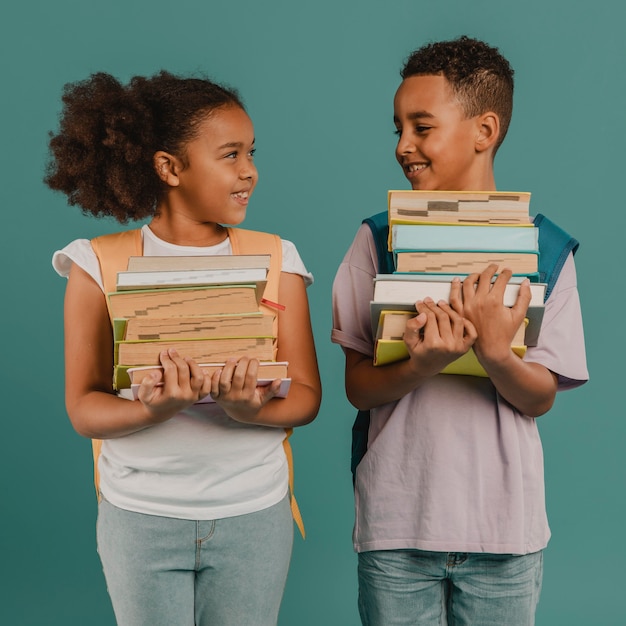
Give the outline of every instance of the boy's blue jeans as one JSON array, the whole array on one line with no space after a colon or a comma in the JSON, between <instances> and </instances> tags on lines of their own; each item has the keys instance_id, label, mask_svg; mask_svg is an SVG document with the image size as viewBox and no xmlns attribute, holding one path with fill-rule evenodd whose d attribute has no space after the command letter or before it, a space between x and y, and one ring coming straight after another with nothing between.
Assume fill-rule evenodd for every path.
<instances>
[{"instance_id":1,"label":"boy's blue jeans","mask_svg":"<svg viewBox=\"0 0 626 626\"><path fill-rule=\"evenodd\" d=\"M542 551L522 556L472 553L450 553L413 550L366 551L358 555L359 591L359 610L363 626L437 626L447 624L451 626L532 626L533 622L540 593L543 567L543 555Z\"/></svg>"},{"instance_id":2,"label":"boy's blue jeans","mask_svg":"<svg viewBox=\"0 0 626 626\"><path fill-rule=\"evenodd\" d=\"M275 626L286 581L293 540L293 523L288 496L279 503L267 509L246 515L209 521L192 521L134 513L117 508L104 500L100 502L97 526L98 548L118 626L240 626L244 625Z\"/></svg>"}]
</instances>

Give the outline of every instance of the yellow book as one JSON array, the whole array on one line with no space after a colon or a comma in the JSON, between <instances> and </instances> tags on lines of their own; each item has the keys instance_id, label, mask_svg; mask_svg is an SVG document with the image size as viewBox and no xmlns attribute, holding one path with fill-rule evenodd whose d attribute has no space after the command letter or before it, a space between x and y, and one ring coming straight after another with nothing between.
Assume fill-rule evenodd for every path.
<instances>
[{"instance_id":1,"label":"yellow book","mask_svg":"<svg viewBox=\"0 0 626 626\"><path fill-rule=\"evenodd\" d=\"M402 338L407 320L415 316L417 312L403 311L383 310L380 314L374 353L374 366L381 366L409 358L408 350ZM469 375L483 377L488 376L471 348L467 353L448 365L441 373L448 374ZM525 355L527 348L524 344L524 334L527 323L526 318L512 339L511 350L521 358Z\"/></svg>"}]
</instances>

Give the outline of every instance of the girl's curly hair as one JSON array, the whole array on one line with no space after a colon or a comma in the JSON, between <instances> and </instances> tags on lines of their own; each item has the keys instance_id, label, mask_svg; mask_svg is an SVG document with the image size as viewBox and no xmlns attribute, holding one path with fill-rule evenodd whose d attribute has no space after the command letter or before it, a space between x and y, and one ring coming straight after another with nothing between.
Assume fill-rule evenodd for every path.
<instances>
[{"instance_id":1,"label":"girl's curly hair","mask_svg":"<svg viewBox=\"0 0 626 626\"><path fill-rule=\"evenodd\" d=\"M507 132L512 115L514 83L514 72L509 63L500 53L497 48L491 47L482 41L464 36L457 39L428 44L413 52L406 61L400 73L403 79L416 75L444 75L468 118L490 111L497 113L500 119L500 133L496 149L500 146Z\"/></svg>"},{"instance_id":2,"label":"girl's curly hair","mask_svg":"<svg viewBox=\"0 0 626 626\"><path fill-rule=\"evenodd\" d=\"M196 136L198 126L215 110L227 106L244 107L237 92L203 78L184 78L162 71L151 77L134 77L125 86L108 73L95 73L85 80L65 85L62 99L64 106L61 114L59 132L50 134L50 156L44 181L50 188L65 193L70 204L81 206L83 213L98 217L111 216L123 223L153 215L162 190L162 184L154 169L153 154L160 149L184 159L185 144Z\"/></svg>"}]
</instances>

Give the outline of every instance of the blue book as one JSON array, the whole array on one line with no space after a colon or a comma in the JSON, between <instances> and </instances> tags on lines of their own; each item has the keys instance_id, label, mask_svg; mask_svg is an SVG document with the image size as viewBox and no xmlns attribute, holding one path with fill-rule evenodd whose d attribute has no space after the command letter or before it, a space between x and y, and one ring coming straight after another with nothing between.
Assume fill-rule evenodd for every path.
<instances>
[{"instance_id":1,"label":"blue book","mask_svg":"<svg viewBox=\"0 0 626 626\"><path fill-rule=\"evenodd\" d=\"M467 252L538 252L538 228L534 226L480 226L458 225L422 225L392 224L391 240L392 250L396 251L444 251Z\"/></svg>"}]
</instances>

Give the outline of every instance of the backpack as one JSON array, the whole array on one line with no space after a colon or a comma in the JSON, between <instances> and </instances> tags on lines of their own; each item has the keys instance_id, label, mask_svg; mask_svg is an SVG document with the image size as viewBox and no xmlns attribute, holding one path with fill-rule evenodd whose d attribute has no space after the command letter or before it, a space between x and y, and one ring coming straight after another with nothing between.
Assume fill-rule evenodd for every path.
<instances>
[{"instance_id":1,"label":"backpack","mask_svg":"<svg viewBox=\"0 0 626 626\"><path fill-rule=\"evenodd\" d=\"M579 242L542 214L538 214L534 219L534 225L539 228L539 263L538 282L543 282L547 284L544 302L548 299L555 285L561 270L570 253L575 254L579 246ZM383 274L393 273L395 269L393 255L388 248L388 237L389 233L388 212L384 211L362 220L372 230L378 261L378 273ZM367 450L370 415L370 410L358 410L352 429L351 470L354 482L356 469Z\"/></svg>"},{"instance_id":2,"label":"backpack","mask_svg":"<svg viewBox=\"0 0 626 626\"><path fill-rule=\"evenodd\" d=\"M100 265L105 294L116 290L117 272L126 270L129 256L143 256L143 241L140 228L101 236L90 241ZM282 242L278 235L231 227L227 228L233 254L270 254L270 267L264 294L264 300L273 303L278 302L278 294L279 282L282 265ZM288 440L293 430L288 427L283 444L289 470L289 487L292 516L303 538L305 533L302 517L293 492L293 459L292 450ZM94 463L94 482L99 497L99 483L98 460L102 444L101 440L92 440ZM278 323L275 315L274 324L274 336L278 336ZM262 301L261 309L267 309L267 312L276 313L271 308L267 308ZM109 310L112 324L113 319Z\"/></svg>"}]
</instances>

